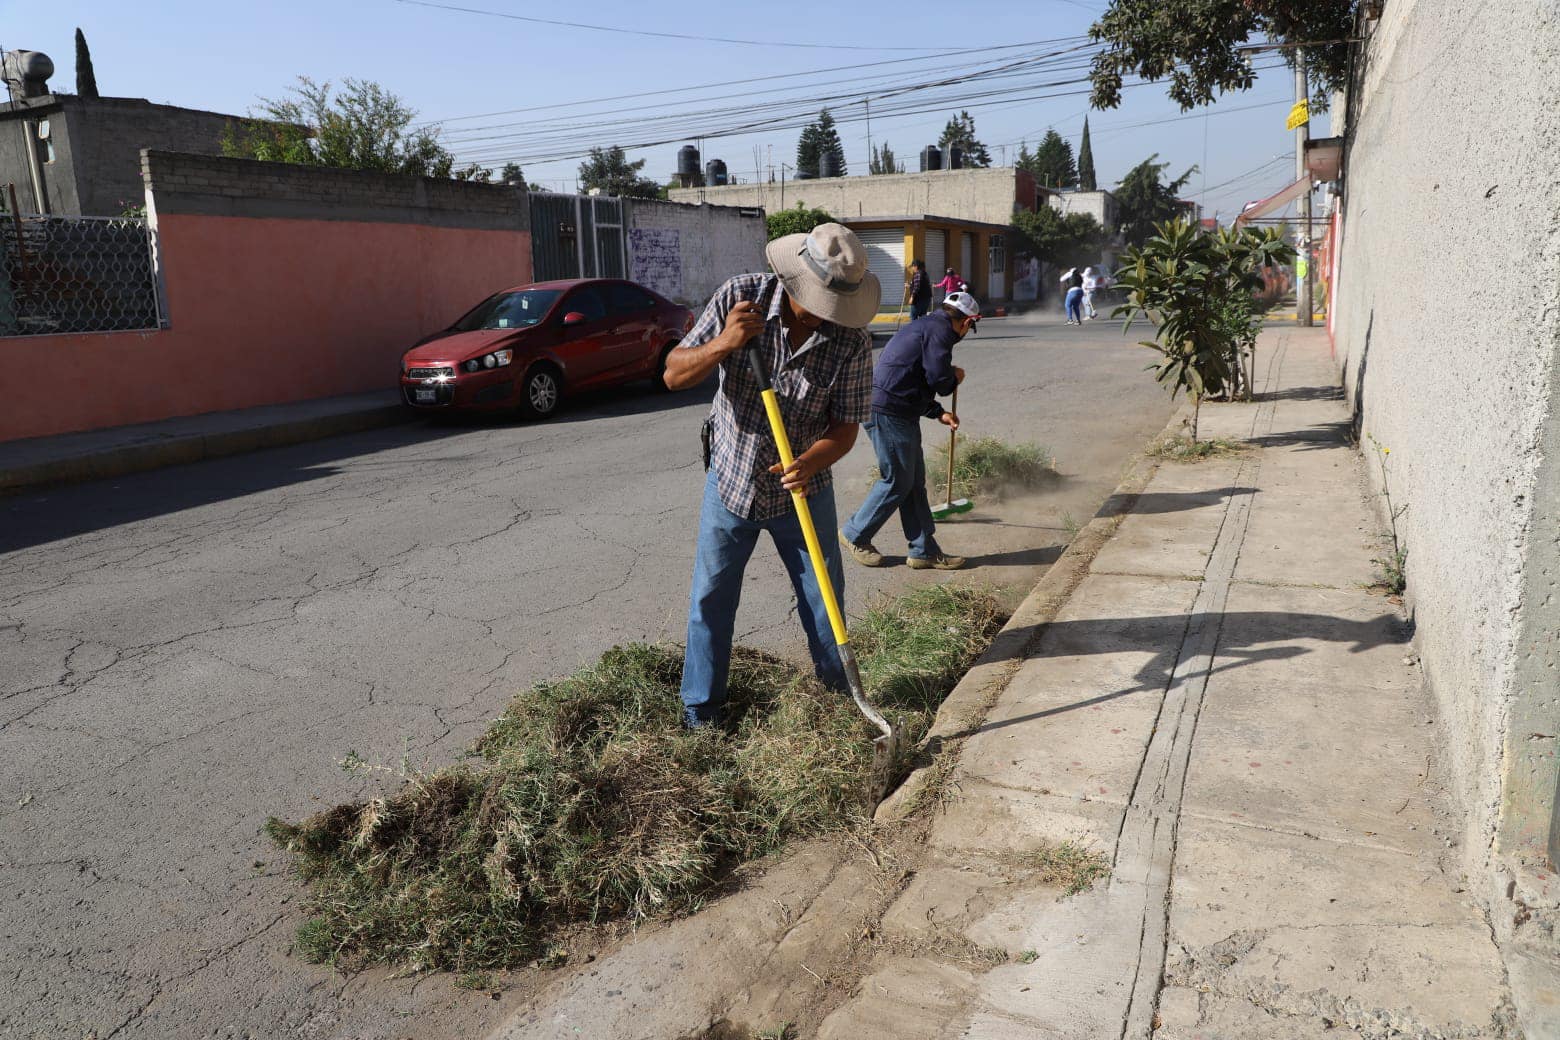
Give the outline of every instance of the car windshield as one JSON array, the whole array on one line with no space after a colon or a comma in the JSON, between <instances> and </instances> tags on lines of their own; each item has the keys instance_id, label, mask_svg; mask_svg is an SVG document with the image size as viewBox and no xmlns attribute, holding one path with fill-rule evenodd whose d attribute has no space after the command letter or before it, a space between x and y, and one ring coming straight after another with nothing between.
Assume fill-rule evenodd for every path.
<instances>
[{"instance_id":1,"label":"car windshield","mask_svg":"<svg viewBox=\"0 0 1560 1040\"><path fill-rule=\"evenodd\" d=\"M530 327L539 323L560 295L559 291L534 289L499 293L488 299L457 321L450 329L456 332Z\"/></svg>"}]
</instances>

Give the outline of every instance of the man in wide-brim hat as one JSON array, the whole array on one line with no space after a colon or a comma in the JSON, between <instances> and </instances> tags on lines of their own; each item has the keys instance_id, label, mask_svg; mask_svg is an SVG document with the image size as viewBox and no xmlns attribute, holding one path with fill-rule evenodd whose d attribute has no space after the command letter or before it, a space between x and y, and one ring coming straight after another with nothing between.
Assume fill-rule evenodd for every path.
<instances>
[{"instance_id":1,"label":"man in wide-brim hat","mask_svg":"<svg viewBox=\"0 0 1560 1040\"><path fill-rule=\"evenodd\" d=\"M817 674L826 685L844 692L848 688L801 529L790 502L791 489L804 488L816 527L827 532L837 525L830 467L852 448L861 423L870 418L871 366L869 324L880 307L879 279L868 270L867 249L849 228L831 223L770 242L765 252L774 273L738 275L717 290L694 326L668 357L664 379L669 390L692 388L718 370L719 385L707 425L708 458L691 593L686 655L681 691L686 725L694 728L723 723L735 616L745 569L761 533L769 533L790 577ZM796 459L783 473L756 381L743 354L744 347L764 352ZM843 604L844 580L838 548L831 539L823 544L828 567Z\"/></svg>"}]
</instances>

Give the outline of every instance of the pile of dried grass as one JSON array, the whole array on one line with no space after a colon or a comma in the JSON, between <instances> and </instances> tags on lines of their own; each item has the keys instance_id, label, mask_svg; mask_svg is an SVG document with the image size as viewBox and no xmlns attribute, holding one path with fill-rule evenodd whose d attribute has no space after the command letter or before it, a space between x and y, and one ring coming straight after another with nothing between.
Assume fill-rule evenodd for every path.
<instances>
[{"instance_id":1,"label":"pile of dried grass","mask_svg":"<svg viewBox=\"0 0 1560 1040\"><path fill-rule=\"evenodd\" d=\"M591 668L520 694L477 742L467 762L414 777L391 797L329 809L299 824L269 821L270 836L296 855L298 871L308 884L311 916L298 930L298 945L311 960L355 963L380 961L461 971L506 966L538 956L552 931L567 923L621 917L640 919L697 905L735 864L773 852L788 840L847 825L863 812L872 732L851 703L777 658L740 647L733 656L728 732L688 732L681 729L680 650L634 644L611 649ZM1001 624L996 601L986 593L937 584L874 610L857 622L854 636L869 691L917 740L930 725L937 706Z\"/></svg>"},{"instance_id":2,"label":"pile of dried grass","mask_svg":"<svg viewBox=\"0 0 1560 1040\"><path fill-rule=\"evenodd\" d=\"M1009 444L995 437L966 438L960 435L954 463L953 498L998 499L1009 490L1030 490L1044 486L1057 478L1052 456L1045 448L1033 443ZM928 478L931 486L939 492L933 499L938 501L945 492L948 467L948 445L943 439L928 467Z\"/></svg>"}]
</instances>

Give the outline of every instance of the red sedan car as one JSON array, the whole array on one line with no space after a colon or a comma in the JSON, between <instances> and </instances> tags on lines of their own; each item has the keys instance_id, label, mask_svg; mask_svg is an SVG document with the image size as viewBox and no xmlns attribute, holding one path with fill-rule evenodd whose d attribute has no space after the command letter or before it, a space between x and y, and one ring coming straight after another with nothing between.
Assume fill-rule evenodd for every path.
<instances>
[{"instance_id":1,"label":"red sedan car","mask_svg":"<svg viewBox=\"0 0 1560 1040\"><path fill-rule=\"evenodd\" d=\"M542 282L505 290L489 297L447 329L425 338L403 356L399 379L406 404L421 409L517 410L528 418L545 418L553 413L566 393L648 379L661 388L666 356L693 323L692 312L635 283L619 280L595 279Z\"/></svg>"}]
</instances>

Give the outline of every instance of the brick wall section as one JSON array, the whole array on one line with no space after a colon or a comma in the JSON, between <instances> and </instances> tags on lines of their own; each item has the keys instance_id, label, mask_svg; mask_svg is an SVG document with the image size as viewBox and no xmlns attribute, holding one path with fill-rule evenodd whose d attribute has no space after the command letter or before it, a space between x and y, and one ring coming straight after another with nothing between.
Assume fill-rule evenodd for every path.
<instances>
[{"instance_id":1,"label":"brick wall section","mask_svg":"<svg viewBox=\"0 0 1560 1040\"><path fill-rule=\"evenodd\" d=\"M151 189L157 214L422 224L428 226L483 230L529 231L529 209L526 192L521 188L441 179L148 150L141 155L142 177Z\"/></svg>"}]
</instances>

